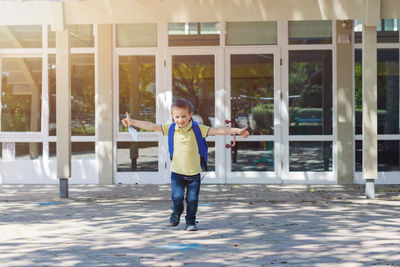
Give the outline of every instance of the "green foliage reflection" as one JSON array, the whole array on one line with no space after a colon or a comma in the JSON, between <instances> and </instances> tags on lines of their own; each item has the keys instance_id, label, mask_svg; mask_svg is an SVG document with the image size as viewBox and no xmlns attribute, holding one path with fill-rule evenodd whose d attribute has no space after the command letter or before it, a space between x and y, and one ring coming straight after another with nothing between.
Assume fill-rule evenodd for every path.
<instances>
[{"instance_id":1,"label":"green foliage reflection","mask_svg":"<svg viewBox=\"0 0 400 267\"><path fill-rule=\"evenodd\" d=\"M17 132L40 131L41 111L41 59L17 58L19 59L3 59L2 87L1 98L2 107L1 116L1 130L5 132Z\"/></svg>"},{"instance_id":2,"label":"green foliage reflection","mask_svg":"<svg viewBox=\"0 0 400 267\"><path fill-rule=\"evenodd\" d=\"M289 55L289 106L290 134L296 135L325 134L332 134L332 52L328 50L314 51L291 51Z\"/></svg>"},{"instance_id":3,"label":"green foliage reflection","mask_svg":"<svg viewBox=\"0 0 400 267\"><path fill-rule=\"evenodd\" d=\"M249 126L252 135L268 135L273 134L274 120L274 78L273 55L269 54L256 54L252 55L231 55L231 114L232 118L239 127Z\"/></svg>"},{"instance_id":4,"label":"green foliage reflection","mask_svg":"<svg viewBox=\"0 0 400 267\"><path fill-rule=\"evenodd\" d=\"M206 125L212 125L210 119L214 117L214 89L214 56L173 56L173 62L172 77L173 93L174 99L181 98L185 98L193 103L194 109L194 113L200 116L202 121L199 121Z\"/></svg>"},{"instance_id":5,"label":"green foliage reflection","mask_svg":"<svg viewBox=\"0 0 400 267\"><path fill-rule=\"evenodd\" d=\"M120 57L119 72L119 108L120 120L125 116L125 112L129 112L132 118L147 121L156 122L155 101L156 88L155 83L155 56L126 56ZM120 132L128 130L120 124ZM140 129L138 131L144 131L146 130Z\"/></svg>"}]
</instances>

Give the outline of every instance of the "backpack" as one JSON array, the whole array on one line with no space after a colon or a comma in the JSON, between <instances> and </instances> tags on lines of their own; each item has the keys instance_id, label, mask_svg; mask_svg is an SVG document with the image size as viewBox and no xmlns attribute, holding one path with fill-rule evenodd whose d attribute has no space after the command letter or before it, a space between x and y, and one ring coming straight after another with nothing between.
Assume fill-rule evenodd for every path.
<instances>
[{"instance_id":1,"label":"backpack","mask_svg":"<svg viewBox=\"0 0 400 267\"><path fill-rule=\"evenodd\" d=\"M207 171L207 161L208 145L206 140L207 139L202 137L201 131L199 126L197 122L193 121L192 122L192 128L196 138L199 152L200 156L200 160L201 168L206 171ZM170 158L172 160L174 149L174 135L176 123L172 123L170 127L169 126L168 137L168 142Z\"/></svg>"}]
</instances>

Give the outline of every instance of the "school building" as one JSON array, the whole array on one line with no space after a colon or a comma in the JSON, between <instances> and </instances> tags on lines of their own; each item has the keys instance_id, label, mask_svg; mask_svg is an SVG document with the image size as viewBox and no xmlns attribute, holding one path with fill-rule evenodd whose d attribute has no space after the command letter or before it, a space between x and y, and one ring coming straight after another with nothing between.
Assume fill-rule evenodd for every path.
<instances>
[{"instance_id":1,"label":"school building","mask_svg":"<svg viewBox=\"0 0 400 267\"><path fill-rule=\"evenodd\" d=\"M170 106L176 98L185 97L195 105L194 120L212 126L249 126L251 136L246 139L230 136L208 137L209 151L209 170L203 182L208 183L322 184L361 184L367 181L379 184L400 184L400 133L399 36L400 2L396 0L109 0L0 1L0 71L1 75L0 172L0 184L57 184L61 178L72 184L169 184L169 159L167 138L158 133L139 131L139 142L134 142L121 122L127 110L133 118L161 124L171 121ZM225 146L236 143L231 149Z\"/></svg>"}]
</instances>

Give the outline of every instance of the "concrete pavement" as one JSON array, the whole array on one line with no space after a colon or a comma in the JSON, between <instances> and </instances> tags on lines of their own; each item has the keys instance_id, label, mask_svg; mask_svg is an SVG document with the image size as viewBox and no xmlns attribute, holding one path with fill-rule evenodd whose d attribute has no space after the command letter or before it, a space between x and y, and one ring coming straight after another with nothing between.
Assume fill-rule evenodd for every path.
<instances>
[{"instance_id":1,"label":"concrete pavement","mask_svg":"<svg viewBox=\"0 0 400 267\"><path fill-rule=\"evenodd\" d=\"M202 185L198 215L199 232L183 231L184 223L175 228L167 227L170 212L169 185L114 185L110 186L84 185L70 185L70 199L58 199L58 185L0 185L0 266L268 266L400 266L400 186L376 186L376 200L364 199L364 186L240 185Z\"/></svg>"}]
</instances>

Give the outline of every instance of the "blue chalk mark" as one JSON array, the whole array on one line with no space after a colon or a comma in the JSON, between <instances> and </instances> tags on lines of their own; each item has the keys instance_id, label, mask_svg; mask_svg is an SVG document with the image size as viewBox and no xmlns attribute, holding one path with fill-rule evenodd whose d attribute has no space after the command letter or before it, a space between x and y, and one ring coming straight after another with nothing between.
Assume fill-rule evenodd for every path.
<instances>
[{"instance_id":1,"label":"blue chalk mark","mask_svg":"<svg viewBox=\"0 0 400 267\"><path fill-rule=\"evenodd\" d=\"M46 205L55 205L60 203L58 202L46 202L40 203L37 202L33 204Z\"/></svg>"},{"instance_id":2,"label":"blue chalk mark","mask_svg":"<svg viewBox=\"0 0 400 267\"><path fill-rule=\"evenodd\" d=\"M199 203L198 206L211 206L211 203L207 202L209 203Z\"/></svg>"},{"instance_id":3,"label":"blue chalk mark","mask_svg":"<svg viewBox=\"0 0 400 267\"><path fill-rule=\"evenodd\" d=\"M178 250L182 251L192 249L198 249L202 247L198 244L166 244L166 246L161 246L158 248L162 248L169 249Z\"/></svg>"}]
</instances>

